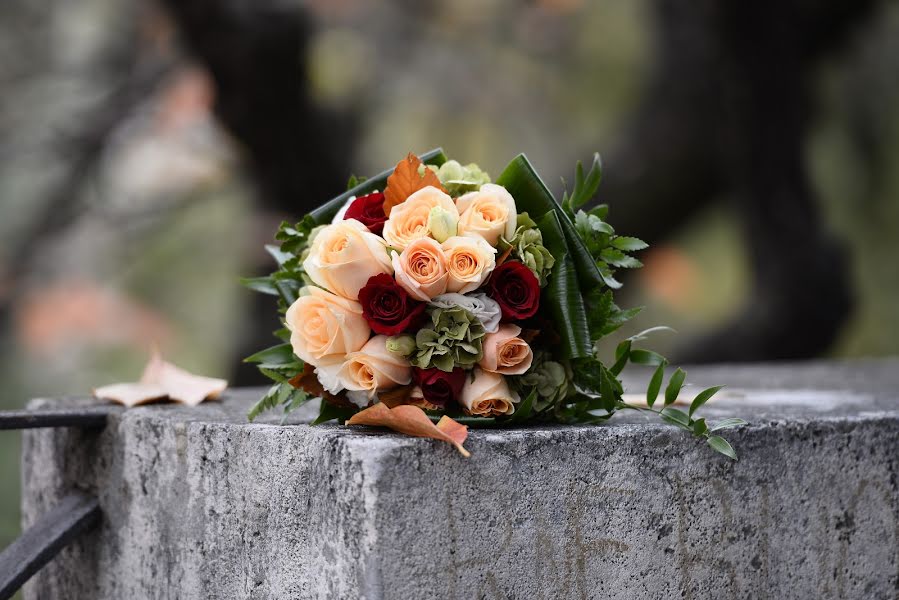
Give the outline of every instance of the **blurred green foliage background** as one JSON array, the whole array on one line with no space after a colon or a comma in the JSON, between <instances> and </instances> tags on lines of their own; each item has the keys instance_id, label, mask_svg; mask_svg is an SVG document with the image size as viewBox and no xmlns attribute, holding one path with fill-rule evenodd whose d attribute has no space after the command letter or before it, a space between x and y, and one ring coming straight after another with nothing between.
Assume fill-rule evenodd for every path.
<instances>
[{"instance_id":1,"label":"blurred green foliage background","mask_svg":"<svg viewBox=\"0 0 899 600\"><path fill-rule=\"evenodd\" d=\"M240 161L241 150L210 113L215 92L203 70L184 55L162 10L146 2L53 1L34 6L24 0L12 0L0 20L0 153L0 289L6 321L0 333L0 408L17 408L35 396L88 393L93 386L136 377L155 342L173 362L199 373L226 377L252 324L245 316L250 298L236 280L266 260L261 249L283 216L260 211ZM312 93L320 104L359 118L359 137L347 165L360 176L391 166L406 153L442 145L451 157L478 163L495 177L513 155L524 151L557 191L577 161L612 145L647 76L652 43L644 0L521 2L472 0L440 4L423 19L404 2L323 1L305 3L314 28L306 56ZM899 353L899 269L899 33L899 5L885 9L815 76L817 115L810 144L810 168L830 227L850 247L858 305L832 356L886 355ZM628 281L622 305L647 305L633 328L665 323L684 333L708 329L731 315L749 290L746 259L735 218L723 203L642 257L647 267ZM100 152L96 167L67 183L85 115L116 90L120 69L116 62L126 37L139 35L146 53L163 58L170 67L162 84L131 100ZM0 543L6 544L18 533L19 433L0 434ZM851 134L859 115L874 121L879 150L876 159L859 152ZM63 193L72 216L63 227L46 227L48 198ZM661 335L655 345L664 352L674 341Z\"/></svg>"}]
</instances>

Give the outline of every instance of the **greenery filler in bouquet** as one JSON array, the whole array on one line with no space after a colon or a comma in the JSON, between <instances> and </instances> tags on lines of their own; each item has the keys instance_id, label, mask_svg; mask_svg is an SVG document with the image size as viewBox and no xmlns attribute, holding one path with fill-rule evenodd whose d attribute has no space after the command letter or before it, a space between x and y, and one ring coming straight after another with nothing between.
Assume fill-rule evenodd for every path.
<instances>
[{"instance_id":1,"label":"greenery filler in bouquet","mask_svg":"<svg viewBox=\"0 0 899 600\"><path fill-rule=\"evenodd\" d=\"M596 355L601 341L640 311L619 308L614 301L615 269L642 266L631 254L647 247L640 239L618 235L607 221L608 206L582 210L600 184L601 166L598 154L587 173L578 162L572 187L557 202L523 154L516 157L494 181L475 164L461 165L437 149L418 157L410 153L393 168L371 179L350 178L348 190L305 216L298 224L283 223L276 237L281 247L267 246L279 266L271 276L244 280L250 288L277 297L285 328L275 333L283 342L247 358L276 383L248 413L251 420L263 411L282 407L285 416L314 397L322 399L316 424L334 420L351 425L385 426L406 434L446 440L467 456L463 444L469 426L517 426L533 422L600 424L622 409L652 412L667 422L705 440L715 450L736 459L733 448L716 432L744 423L736 418L709 425L695 413L719 388L702 390L684 411L673 406L684 384L685 372L676 368L665 383L667 359L637 345L645 339L645 331L618 344L613 358L605 363ZM625 403L619 375L629 362L656 366L643 403Z\"/></svg>"}]
</instances>

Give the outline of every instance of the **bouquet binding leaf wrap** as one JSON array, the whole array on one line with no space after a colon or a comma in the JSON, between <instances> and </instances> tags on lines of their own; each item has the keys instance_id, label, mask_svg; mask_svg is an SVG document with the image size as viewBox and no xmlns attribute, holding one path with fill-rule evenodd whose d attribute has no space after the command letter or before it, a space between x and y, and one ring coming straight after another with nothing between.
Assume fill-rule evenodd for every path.
<instances>
[{"instance_id":1,"label":"bouquet binding leaf wrap","mask_svg":"<svg viewBox=\"0 0 899 600\"><path fill-rule=\"evenodd\" d=\"M735 451L717 432L745 423L737 418L710 425L695 413L721 386L699 391L685 409L677 408L686 373L678 368L668 375L666 358L639 346L657 327L620 342L607 362L600 359L601 341L640 311L616 306L612 293L622 285L614 277L616 269L642 266L630 253L647 247L640 239L618 235L607 221L608 206L582 209L594 196L601 179L601 161L596 154L588 171L578 162L572 187L557 201L523 153L512 160L494 182L476 165L449 160L439 148L417 157L411 154L391 168L369 179L351 178L347 191L318 207L296 224L283 223L276 237L281 246L266 246L279 267L270 276L243 280L249 288L277 297L284 327L276 333L281 343L248 357L274 384L247 415L252 420L265 411L279 408L285 416L313 398L322 398L316 424L338 419L340 423L385 426L405 434L448 441L466 455L463 445L469 426L518 426L533 422L600 424L622 409L648 412L700 439L717 451L736 460ZM619 375L629 362L654 368L643 402L626 402Z\"/></svg>"}]
</instances>

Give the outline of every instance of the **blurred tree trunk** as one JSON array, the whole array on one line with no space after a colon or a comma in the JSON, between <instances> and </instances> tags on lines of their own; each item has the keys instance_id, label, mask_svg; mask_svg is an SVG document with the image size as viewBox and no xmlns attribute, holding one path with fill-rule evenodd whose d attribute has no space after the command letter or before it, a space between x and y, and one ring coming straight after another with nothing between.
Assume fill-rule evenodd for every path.
<instances>
[{"instance_id":1,"label":"blurred tree trunk","mask_svg":"<svg viewBox=\"0 0 899 600\"><path fill-rule=\"evenodd\" d=\"M742 314L729 324L683 348L678 359L693 362L733 361L812 357L827 350L852 310L849 265L844 248L826 232L805 165L805 143L811 112L811 87L815 66L845 40L856 24L873 11L876 1L820 3L764 0L760 3L685 2L658 0L654 1L656 60L644 98L620 147L607 158L608 174L600 191L600 200L611 203L617 226L652 243L664 239L714 201L731 198L745 235L753 276L752 293Z\"/></svg>"},{"instance_id":2,"label":"blurred tree trunk","mask_svg":"<svg viewBox=\"0 0 899 600\"><path fill-rule=\"evenodd\" d=\"M177 26L185 45L209 71L216 87L215 111L221 122L235 137L244 151L249 170L258 188L260 207L296 219L342 190L349 170L349 159L355 124L315 105L311 97L305 58L312 28L299 3L231 0L162 0ZM232 384L263 383L253 367L239 362L239 358L273 343L271 332L280 327L272 298L253 293L252 308L247 316L249 335L239 351L232 378ZM270 271L274 266L267 262L257 266L260 273Z\"/></svg>"}]
</instances>

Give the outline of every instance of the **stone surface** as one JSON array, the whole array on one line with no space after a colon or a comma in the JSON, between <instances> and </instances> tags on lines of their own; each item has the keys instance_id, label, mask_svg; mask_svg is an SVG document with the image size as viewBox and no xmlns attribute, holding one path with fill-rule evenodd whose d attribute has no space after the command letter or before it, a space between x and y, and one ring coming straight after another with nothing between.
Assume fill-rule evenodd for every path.
<instances>
[{"instance_id":1,"label":"stone surface","mask_svg":"<svg viewBox=\"0 0 899 600\"><path fill-rule=\"evenodd\" d=\"M897 598L899 591L899 360L773 366L697 368L687 378L698 385L729 384L729 394L708 406L708 417L742 416L753 424L728 435L741 457L735 464L672 428L638 416L613 420L608 426L473 431L466 445L473 454L467 461L446 444L369 430L301 424L302 415L279 427L276 416L250 425L243 414L259 391L231 391L223 401L191 409L167 404L116 412L103 432L35 430L24 433L24 522L26 526L73 487L98 493L105 514L100 528L60 555L26 586L26 599L368 598L373 599L461 598ZM32 408L60 401L36 400Z\"/></svg>"}]
</instances>

